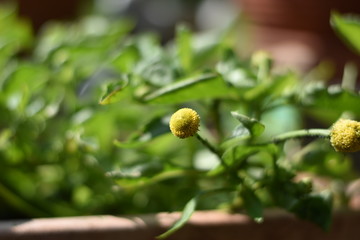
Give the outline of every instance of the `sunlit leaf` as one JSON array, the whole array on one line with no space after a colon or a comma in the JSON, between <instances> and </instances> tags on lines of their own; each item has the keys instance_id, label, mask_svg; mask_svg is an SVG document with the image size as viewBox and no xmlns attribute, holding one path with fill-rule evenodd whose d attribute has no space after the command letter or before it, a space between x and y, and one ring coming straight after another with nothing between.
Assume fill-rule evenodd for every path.
<instances>
[{"instance_id":1,"label":"sunlit leaf","mask_svg":"<svg viewBox=\"0 0 360 240\"><path fill-rule=\"evenodd\" d=\"M193 37L193 59L192 63L193 65L193 69L217 62L224 54L229 48L233 50L233 46L238 45L236 34L238 32L239 26L240 21L234 21L231 25L226 28L219 31L206 31L200 34L194 34Z\"/></svg>"},{"instance_id":2,"label":"sunlit leaf","mask_svg":"<svg viewBox=\"0 0 360 240\"><path fill-rule=\"evenodd\" d=\"M182 216L181 217L169 230L162 234L157 237L157 239L164 239L168 237L185 225L188 221L194 212L196 208L198 199L198 196L197 196L193 198L187 203L182 212Z\"/></svg>"},{"instance_id":3,"label":"sunlit leaf","mask_svg":"<svg viewBox=\"0 0 360 240\"><path fill-rule=\"evenodd\" d=\"M2 4L0 10L0 40L1 44L0 53L0 58L9 56L18 52L18 51L31 46L33 42L33 34L31 24L30 22L23 19L19 19L16 15L17 15L17 10L15 6L11 4L6 5Z\"/></svg>"},{"instance_id":4,"label":"sunlit leaf","mask_svg":"<svg viewBox=\"0 0 360 240\"><path fill-rule=\"evenodd\" d=\"M243 96L247 101L251 101L258 104L268 99L275 100L275 99L279 100L280 97L287 97L295 92L297 88L298 79L294 73L290 72L284 75L276 76L272 77L266 81L264 81L253 88L248 90Z\"/></svg>"},{"instance_id":5,"label":"sunlit leaf","mask_svg":"<svg viewBox=\"0 0 360 240\"><path fill-rule=\"evenodd\" d=\"M44 66L33 63L22 63L9 77L5 82L3 86L3 93L7 94L14 92L18 92L26 89L28 92L33 92L40 89L49 79L50 73L48 69Z\"/></svg>"},{"instance_id":6,"label":"sunlit leaf","mask_svg":"<svg viewBox=\"0 0 360 240\"><path fill-rule=\"evenodd\" d=\"M99 102L99 104L104 105L117 102L121 100L125 97L129 95L127 95L128 91L125 90L129 88L128 85L129 80L125 75L122 79L116 82L112 82L107 85L104 93L101 98Z\"/></svg>"},{"instance_id":7,"label":"sunlit leaf","mask_svg":"<svg viewBox=\"0 0 360 240\"><path fill-rule=\"evenodd\" d=\"M170 132L168 123L169 121L169 117L167 116L157 116L144 125L138 132L136 132L132 135L125 141L121 141L115 140L114 142L116 146L121 147L134 147L138 146L143 143L147 142L159 136Z\"/></svg>"},{"instance_id":8,"label":"sunlit leaf","mask_svg":"<svg viewBox=\"0 0 360 240\"><path fill-rule=\"evenodd\" d=\"M227 85L222 78L215 74L205 74L198 76L179 81L159 89L144 97L144 101L151 103L156 103L169 104L180 103L188 101L213 98L220 97L228 97L231 93L230 89Z\"/></svg>"},{"instance_id":9,"label":"sunlit leaf","mask_svg":"<svg viewBox=\"0 0 360 240\"><path fill-rule=\"evenodd\" d=\"M137 67L134 71L139 75L141 79L148 83L155 86L162 87L173 82L175 78L175 75L176 69L171 60L166 58L167 57L162 57L164 58L146 60L139 63L138 63Z\"/></svg>"},{"instance_id":10,"label":"sunlit leaf","mask_svg":"<svg viewBox=\"0 0 360 240\"><path fill-rule=\"evenodd\" d=\"M240 112L231 112L232 116L242 123L244 127L246 127L250 132L252 136L256 137L262 134L265 129L265 127L262 123L257 120L253 118L251 118L239 113Z\"/></svg>"},{"instance_id":11,"label":"sunlit leaf","mask_svg":"<svg viewBox=\"0 0 360 240\"><path fill-rule=\"evenodd\" d=\"M225 150L236 146L246 144L246 141L250 139L251 137L249 132L246 128L242 126L238 126L237 128L238 132L241 128L242 132L240 134L236 135L233 136L221 143L221 149Z\"/></svg>"},{"instance_id":12,"label":"sunlit leaf","mask_svg":"<svg viewBox=\"0 0 360 240\"><path fill-rule=\"evenodd\" d=\"M256 77L254 75L250 70L249 67L246 68L243 63L241 63L238 57L235 52L231 49L227 49L224 53L223 60L218 63L216 67L217 71L223 76L224 80L232 84L233 86L241 88L245 88L254 87L256 83L255 81Z\"/></svg>"},{"instance_id":13,"label":"sunlit leaf","mask_svg":"<svg viewBox=\"0 0 360 240\"><path fill-rule=\"evenodd\" d=\"M139 53L137 48L133 46L129 46L120 50L120 52L116 55L112 61L112 63L118 71L122 74L127 73L131 73L132 70L133 72L133 68L136 63L139 59L140 58Z\"/></svg>"},{"instance_id":14,"label":"sunlit leaf","mask_svg":"<svg viewBox=\"0 0 360 240\"><path fill-rule=\"evenodd\" d=\"M334 11L331 15L331 22L332 26L342 39L353 49L358 53L360 53L360 20L359 16L351 15L341 15L335 12Z\"/></svg>"},{"instance_id":15,"label":"sunlit leaf","mask_svg":"<svg viewBox=\"0 0 360 240\"><path fill-rule=\"evenodd\" d=\"M340 88L341 87L337 85L335 85L328 88L329 89L323 88L315 89L310 93L303 96L303 100L304 104L307 108L309 110L316 116L326 121L335 121L342 113L347 111L352 113L358 115L360 114L360 108L358 107L360 104L360 95L356 93L350 92Z\"/></svg>"},{"instance_id":16,"label":"sunlit leaf","mask_svg":"<svg viewBox=\"0 0 360 240\"><path fill-rule=\"evenodd\" d=\"M248 157L266 148L266 146L254 146L238 145L240 146L228 148L224 153L222 157L223 161L229 166L235 168L239 168L244 162Z\"/></svg>"},{"instance_id":17,"label":"sunlit leaf","mask_svg":"<svg viewBox=\"0 0 360 240\"><path fill-rule=\"evenodd\" d=\"M0 150L2 150L10 141L14 134L12 130L10 129L5 129L0 131Z\"/></svg>"}]
</instances>

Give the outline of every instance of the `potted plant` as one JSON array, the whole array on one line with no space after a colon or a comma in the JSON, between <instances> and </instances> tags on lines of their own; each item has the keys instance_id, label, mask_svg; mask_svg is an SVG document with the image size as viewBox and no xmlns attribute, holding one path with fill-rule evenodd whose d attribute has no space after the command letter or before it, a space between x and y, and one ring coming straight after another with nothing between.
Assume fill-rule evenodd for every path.
<instances>
[{"instance_id":1,"label":"potted plant","mask_svg":"<svg viewBox=\"0 0 360 240\"><path fill-rule=\"evenodd\" d=\"M8 24L2 26L5 45L0 62L2 66L0 107L4 113L0 123L0 153L3 160L0 190L2 204L9 209L1 213L4 219L8 216L37 218L29 221L3 222L0 226L2 239L22 239L50 235L54 238L72 237L77 239L94 237L111 238L117 235L135 239L172 238L199 238L193 230L217 240L215 232L225 230L231 239L238 234L234 229L241 225L241 232L248 231L250 238L259 239L276 226L291 223L293 229L303 226L315 236L327 237L327 229L333 238L345 236L340 233L359 218L358 214L350 213L350 220L344 220L345 213L333 214L333 208L343 208L358 195L356 184L347 190L347 185L358 177L352 166L352 155L342 153L359 151L358 129L359 99L354 82L355 77L348 68L340 85L327 86L315 70L304 78L292 71L277 72L273 69L271 55L262 51L256 52L248 59L241 59L235 50L237 42L231 28L219 33L204 35L193 34L185 25L178 26L175 40L164 47L154 34L130 35L132 23L122 20L113 22L101 17L87 17L74 23L48 25L38 37L32 36L27 25L11 10L3 11L0 15ZM359 47L353 37L359 26L339 15L333 15L333 22L337 30L355 47ZM182 214L130 215L182 210ZM100 214L123 215L119 217L108 216L68 218L72 216ZM275 207L285 210L288 214L268 213L266 209ZM214 209L222 209L236 214L208 211ZM46 221L42 217L66 217ZM219 226L213 220L224 220ZM310 118L319 126L310 125ZM335 229L343 223L343 229ZM252 230L244 230L248 224ZM210 224L210 229L201 224Z\"/></svg>"}]
</instances>

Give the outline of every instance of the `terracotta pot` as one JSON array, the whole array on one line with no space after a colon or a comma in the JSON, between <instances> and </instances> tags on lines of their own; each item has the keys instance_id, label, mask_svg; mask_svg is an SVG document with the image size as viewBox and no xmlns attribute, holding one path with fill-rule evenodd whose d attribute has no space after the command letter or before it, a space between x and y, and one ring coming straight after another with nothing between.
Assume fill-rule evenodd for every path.
<instances>
[{"instance_id":1,"label":"terracotta pot","mask_svg":"<svg viewBox=\"0 0 360 240\"><path fill-rule=\"evenodd\" d=\"M360 212L337 212L334 216L334 221L330 232L325 232L314 225L308 222L300 220L289 214L276 210L266 212L264 222L260 224L252 221L248 216L240 214L229 214L217 211L207 211L194 213L188 224L173 235L167 239L172 240L235 240L240 239L263 240L298 240L302 239L313 240L353 240L358 239L358 227L360 223ZM95 240L99 239L104 240L111 240L115 239L120 240L153 240L179 218L179 213L161 213L152 215L114 216L99 216L77 217L46 219L36 219L19 221L0 222L0 240L28 240L32 239L71 240Z\"/></svg>"}]
</instances>

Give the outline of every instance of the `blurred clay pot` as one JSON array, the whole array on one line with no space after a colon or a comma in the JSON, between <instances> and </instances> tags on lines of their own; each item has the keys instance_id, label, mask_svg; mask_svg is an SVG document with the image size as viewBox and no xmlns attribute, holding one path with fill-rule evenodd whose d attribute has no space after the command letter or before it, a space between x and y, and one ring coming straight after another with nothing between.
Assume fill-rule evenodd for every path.
<instances>
[{"instance_id":1,"label":"blurred clay pot","mask_svg":"<svg viewBox=\"0 0 360 240\"><path fill-rule=\"evenodd\" d=\"M342 71L344 64L349 61L357 62L359 66L360 59L357 55L351 52L335 34L330 25L330 19L331 11L336 11L342 13L347 13L360 14L360 1L356 0L319 0L315 1L293 0L234 0L239 6L249 25L253 39L255 49L261 48L270 51L274 56L275 60L282 64L289 63L303 70L309 69L323 60L330 60L335 63L338 71Z\"/></svg>"},{"instance_id":2,"label":"blurred clay pot","mask_svg":"<svg viewBox=\"0 0 360 240\"><path fill-rule=\"evenodd\" d=\"M170 240L236 240L240 239L263 240L299 240L303 239L312 240L355 240L359 238L358 229L360 222L360 212L335 212L331 229L327 232L309 222L301 220L288 213L282 211L274 210L265 212L264 223L256 223L247 216L243 214L230 214L218 211L199 211L194 213L188 223L182 228L167 239ZM68 240L111 240L115 239L124 240L154 240L157 236L165 231L180 217L180 213L157 213L159 214L120 216L94 216L20 220L10 221L0 221L0 240L31 240L35 239Z\"/></svg>"},{"instance_id":3,"label":"blurred clay pot","mask_svg":"<svg viewBox=\"0 0 360 240\"><path fill-rule=\"evenodd\" d=\"M360 13L360 1L356 0L319 0L315 1L293 0L235 0L240 4L241 8L254 24L298 30L312 31L318 33L328 33L332 32L329 23L329 19L331 11L337 11L345 13Z\"/></svg>"}]
</instances>

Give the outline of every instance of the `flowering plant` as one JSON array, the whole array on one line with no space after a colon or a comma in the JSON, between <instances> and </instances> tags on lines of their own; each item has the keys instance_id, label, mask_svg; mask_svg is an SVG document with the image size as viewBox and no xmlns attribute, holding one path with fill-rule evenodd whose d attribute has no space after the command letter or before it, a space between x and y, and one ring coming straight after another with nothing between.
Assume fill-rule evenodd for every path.
<instances>
[{"instance_id":1,"label":"flowering plant","mask_svg":"<svg viewBox=\"0 0 360 240\"><path fill-rule=\"evenodd\" d=\"M175 177L179 182L190 181L196 188L188 188L194 191L183 211L183 216L170 230L158 238L164 238L176 231L188 220L194 210L218 207L225 207L229 210L243 209L255 220L259 222L263 221L263 211L265 207L275 206L285 209L304 219L312 221L324 229L329 229L331 222L331 213L334 205L343 205L345 197L344 189L319 189L313 186L314 177L300 178L301 173L305 172L327 177L338 183L352 179L355 174L351 167L351 156L343 153L359 151L359 123L351 120L340 120L336 122L339 118L357 118L360 113L358 107L360 99L355 87L356 74L352 74L352 65L347 65L342 83L326 86L325 77L317 74L322 66L302 77L292 71L277 71L273 69L271 56L263 51L256 52L248 60L240 58L235 50L233 37L229 31L211 37L210 44L195 45L200 40L183 26L178 28L175 42L164 48L152 45L152 51L156 52L156 56L143 57L149 49L144 49L135 41L124 46L122 53L117 60L126 66L126 71L119 71L122 80L109 84L100 103L104 104L130 96L133 101L162 112L156 115L135 134L124 140L116 140L115 144L121 148L132 148L143 149L150 144L169 150L161 152L167 156L162 162L163 168L149 178L147 182L156 182L160 179L167 181ZM347 19L335 14L332 19L334 26L340 32L350 26ZM120 187L126 183L127 179L121 176L116 179ZM312 123L308 119L324 127L315 129L306 127ZM169 137L169 130L180 139ZM350 27L360 30L360 25ZM300 140L311 137L312 141ZM351 39L345 30L344 36ZM198 143L191 136L196 136ZM151 71L145 70L151 66ZM130 62L127 55L131 55Z\"/></svg>"},{"instance_id":2,"label":"flowering plant","mask_svg":"<svg viewBox=\"0 0 360 240\"><path fill-rule=\"evenodd\" d=\"M0 50L0 110L0 166L4 173L0 177L0 202L4 207L0 217L38 217L71 215L139 213L180 210L185 206L181 219L161 239L179 229L196 209L225 209L229 211L244 211L258 222L263 221L263 210L268 207L281 207L326 229L330 228L332 207L347 205L348 196L343 186L358 176L352 167L353 153L342 153L358 150L359 134L358 125L360 97L355 87L356 74L352 65L347 65L340 84L327 84L328 68L323 64L302 75L294 71L274 68L271 56L265 52L259 51L248 57L240 57L235 25L219 33L193 34L188 27L182 25L177 28L175 40L163 45L155 34L130 35L133 23L124 20L113 21L100 17L87 17L77 22L64 24L54 23L47 26L38 36L34 36L27 24L16 17L15 11L0 8L0 39L3 44ZM334 14L332 20L335 28L353 48L359 50L359 25L356 21ZM328 179L329 183L326 189L318 187L316 175Z\"/></svg>"}]
</instances>

